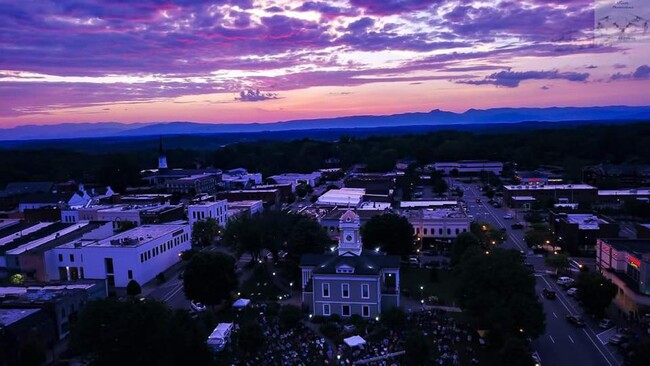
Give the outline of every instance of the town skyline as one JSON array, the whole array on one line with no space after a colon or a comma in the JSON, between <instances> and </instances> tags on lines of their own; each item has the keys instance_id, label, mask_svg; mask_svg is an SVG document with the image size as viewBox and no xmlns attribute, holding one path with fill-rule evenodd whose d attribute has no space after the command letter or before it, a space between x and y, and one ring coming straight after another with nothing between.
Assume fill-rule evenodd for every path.
<instances>
[{"instance_id":1,"label":"town skyline","mask_svg":"<svg viewBox=\"0 0 650 366\"><path fill-rule=\"evenodd\" d=\"M609 24L599 21L604 1L466 1L381 1L348 0L315 2L234 0L195 4L190 1L143 1L136 4L100 0L79 2L11 3L3 10L0 70L0 129L24 125L114 121L124 123L182 121L213 123L262 123L301 119L422 112L438 109L455 112L502 107L553 107L623 105L640 106L649 105L650 67L645 59L650 51L646 29L631 23L628 39L597 37ZM648 4L633 1L635 14L648 14Z\"/></svg>"}]
</instances>

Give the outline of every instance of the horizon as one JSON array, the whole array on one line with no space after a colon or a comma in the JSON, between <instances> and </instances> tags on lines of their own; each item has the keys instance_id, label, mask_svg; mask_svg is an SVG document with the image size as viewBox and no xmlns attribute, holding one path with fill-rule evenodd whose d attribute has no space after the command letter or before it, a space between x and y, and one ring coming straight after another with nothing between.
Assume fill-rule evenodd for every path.
<instances>
[{"instance_id":1,"label":"horizon","mask_svg":"<svg viewBox=\"0 0 650 366\"><path fill-rule=\"evenodd\" d=\"M69 123L151 123L186 122L221 124L267 123L352 116L424 113L437 109L458 113L472 109L610 106L615 105L650 106L650 61L650 33L630 20L624 37L616 34L616 26L602 19L631 15L612 13L611 1L570 0L482 1L409 0L376 2L364 0L301 1L233 0L195 4L191 1L149 0L132 3L90 0L82 2L46 1L35 3L10 3L0 16L2 32L0 70L0 128ZM650 19L650 2L630 1L636 14Z\"/></svg>"}]
</instances>

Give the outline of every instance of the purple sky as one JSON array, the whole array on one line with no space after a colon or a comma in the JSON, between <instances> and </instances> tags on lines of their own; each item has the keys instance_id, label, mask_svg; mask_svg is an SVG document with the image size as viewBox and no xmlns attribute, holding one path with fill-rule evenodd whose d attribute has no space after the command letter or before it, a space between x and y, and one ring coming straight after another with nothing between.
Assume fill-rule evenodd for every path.
<instances>
[{"instance_id":1,"label":"purple sky","mask_svg":"<svg viewBox=\"0 0 650 366\"><path fill-rule=\"evenodd\" d=\"M650 2L637 1L635 13L622 15L629 26L623 30L620 24L602 16L613 1L567 0L343 0L321 1L228 0L208 1L168 0L0 0L0 127L34 124L111 121L130 122L167 121L232 122L259 122L363 114L383 114L436 109L463 111L470 108L531 106L650 105L650 42L645 19L650 19ZM610 29L615 36L599 38Z\"/></svg>"}]
</instances>

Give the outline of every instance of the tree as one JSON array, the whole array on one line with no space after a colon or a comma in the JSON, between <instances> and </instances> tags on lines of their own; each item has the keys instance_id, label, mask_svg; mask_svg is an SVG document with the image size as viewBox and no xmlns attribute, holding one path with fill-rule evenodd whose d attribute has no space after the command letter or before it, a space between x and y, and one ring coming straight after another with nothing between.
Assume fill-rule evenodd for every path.
<instances>
[{"instance_id":1,"label":"tree","mask_svg":"<svg viewBox=\"0 0 650 366\"><path fill-rule=\"evenodd\" d=\"M300 321L302 317L302 313L300 308L296 306L292 305L285 305L280 309L279 314L279 320L281 329L286 330L284 331L294 328Z\"/></svg>"},{"instance_id":2,"label":"tree","mask_svg":"<svg viewBox=\"0 0 650 366\"><path fill-rule=\"evenodd\" d=\"M46 355L46 351L42 343L34 339L30 339L23 346L20 351L19 356L19 360L18 364L22 366L40 366L44 364L47 359Z\"/></svg>"},{"instance_id":3,"label":"tree","mask_svg":"<svg viewBox=\"0 0 650 366\"><path fill-rule=\"evenodd\" d=\"M458 235L451 247L450 253L450 257L451 265L454 266L460 263L461 259L465 253L469 248L480 248L481 246L478 238L473 234L469 232L465 232Z\"/></svg>"},{"instance_id":4,"label":"tree","mask_svg":"<svg viewBox=\"0 0 650 366\"><path fill-rule=\"evenodd\" d=\"M238 281L235 271L235 261L233 257L222 253L210 252L201 252L194 255L184 270L183 283L183 289L187 297L192 300L200 302L207 305L218 305L223 300L229 298L231 292L237 288Z\"/></svg>"},{"instance_id":5,"label":"tree","mask_svg":"<svg viewBox=\"0 0 650 366\"><path fill-rule=\"evenodd\" d=\"M543 246L544 244L551 243L553 239L552 234L548 230L544 229L533 229L527 231L524 236L524 240L529 247L534 247Z\"/></svg>"},{"instance_id":6,"label":"tree","mask_svg":"<svg viewBox=\"0 0 650 366\"><path fill-rule=\"evenodd\" d=\"M253 353L260 349L264 345L266 338L264 335L263 328L256 322L252 321L248 321L242 325L239 332L238 341L238 345L241 351L248 353Z\"/></svg>"},{"instance_id":7,"label":"tree","mask_svg":"<svg viewBox=\"0 0 650 366\"><path fill-rule=\"evenodd\" d=\"M384 214L372 217L361 229L362 239L364 247L372 249L379 247L388 254L397 255L404 257L408 256L415 248L413 237L413 228L406 218L395 214Z\"/></svg>"},{"instance_id":8,"label":"tree","mask_svg":"<svg viewBox=\"0 0 650 366\"><path fill-rule=\"evenodd\" d=\"M307 218L301 218L292 228L287 241L287 252L290 257L297 260L304 254L313 253L317 254L323 252L332 242L324 228L314 220Z\"/></svg>"},{"instance_id":9,"label":"tree","mask_svg":"<svg viewBox=\"0 0 650 366\"><path fill-rule=\"evenodd\" d=\"M502 360L502 364L512 366L534 366L531 353L529 349L522 339L518 338L509 338L505 343L503 347L500 352L500 356Z\"/></svg>"},{"instance_id":10,"label":"tree","mask_svg":"<svg viewBox=\"0 0 650 366\"><path fill-rule=\"evenodd\" d=\"M448 189L449 188L447 183L444 179L440 178L433 182L433 191L439 196L443 195Z\"/></svg>"},{"instance_id":11,"label":"tree","mask_svg":"<svg viewBox=\"0 0 650 366\"><path fill-rule=\"evenodd\" d=\"M650 337L645 337L639 343L636 348L633 352L629 359L629 366L645 366L650 365ZM627 361L625 364L628 365Z\"/></svg>"},{"instance_id":12,"label":"tree","mask_svg":"<svg viewBox=\"0 0 650 366\"><path fill-rule=\"evenodd\" d=\"M197 221L193 224L192 229L192 244L196 246L204 247L212 244L214 238L218 236L220 232L220 228L215 218L207 218L209 219Z\"/></svg>"},{"instance_id":13,"label":"tree","mask_svg":"<svg viewBox=\"0 0 650 366\"><path fill-rule=\"evenodd\" d=\"M209 361L209 353L205 345L205 340L193 321L186 312L174 312L162 303L149 300L142 301L130 300L105 299L89 302L84 306L70 336L70 348L73 353L81 355L91 366L132 365L160 365L164 366L187 365L207 365Z\"/></svg>"},{"instance_id":14,"label":"tree","mask_svg":"<svg viewBox=\"0 0 650 366\"><path fill-rule=\"evenodd\" d=\"M616 295L617 291L617 286L598 272L581 272L578 277L576 287L578 290L578 298L583 302L585 310L589 313L599 317L603 317L606 309L610 304L612 300Z\"/></svg>"},{"instance_id":15,"label":"tree","mask_svg":"<svg viewBox=\"0 0 650 366\"><path fill-rule=\"evenodd\" d=\"M141 287L138 282L134 280L130 280L127 285L126 289L127 295L131 296L133 297L138 295L141 294Z\"/></svg>"},{"instance_id":16,"label":"tree","mask_svg":"<svg viewBox=\"0 0 650 366\"><path fill-rule=\"evenodd\" d=\"M550 255L545 258L545 264L550 267L554 268L556 273L560 272L564 272L569 266L569 256L563 253L557 253L559 254Z\"/></svg>"},{"instance_id":17,"label":"tree","mask_svg":"<svg viewBox=\"0 0 650 366\"><path fill-rule=\"evenodd\" d=\"M395 307L381 313L380 320L381 324L385 327L391 330L400 330L404 328L406 323L407 318L406 314L402 308Z\"/></svg>"},{"instance_id":18,"label":"tree","mask_svg":"<svg viewBox=\"0 0 650 366\"><path fill-rule=\"evenodd\" d=\"M411 331L407 336L405 342L405 360L406 365L410 365L417 366L429 364L431 352L431 348L427 339L421 331Z\"/></svg>"},{"instance_id":19,"label":"tree","mask_svg":"<svg viewBox=\"0 0 650 366\"><path fill-rule=\"evenodd\" d=\"M513 250L495 249L487 254L476 250L472 256L465 255L458 267L459 279L464 285L459 288L459 298L461 305L472 321L478 329L487 329L505 338L512 337L528 337L535 338L543 333L545 328L545 318L543 309L535 290L535 280L531 272L522 264L519 253Z\"/></svg>"}]
</instances>

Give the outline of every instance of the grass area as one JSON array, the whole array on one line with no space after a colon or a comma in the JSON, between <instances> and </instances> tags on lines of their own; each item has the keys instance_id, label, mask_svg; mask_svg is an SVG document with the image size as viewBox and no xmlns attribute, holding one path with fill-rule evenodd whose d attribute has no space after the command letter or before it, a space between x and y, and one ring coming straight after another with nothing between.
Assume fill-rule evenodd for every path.
<instances>
[{"instance_id":1,"label":"grass area","mask_svg":"<svg viewBox=\"0 0 650 366\"><path fill-rule=\"evenodd\" d=\"M404 296L408 295L415 299L421 299L421 294L426 298L433 296L437 297L441 305L450 306L457 305L456 296L456 288L459 286L458 279L454 277L451 271L437 269L437 281L431 282L431 270L423 268L403 267L400 271L400 284L402 293ZM423 289L419 289L422 285Z\"/></svg>"},{"instance_id":2,"label":"grass area","mask_svg":"<svg viewBox=\"0 0 650 366\"><path fill-rule=\"evenodd\" d=\"M278 300L278 297L285 295L283 291L275 286L265 266L258 266L253 269L253 275L242 284L240 291L243 298L249 298L253 300L260 301Z\"/></svg>"}]
</instances>

